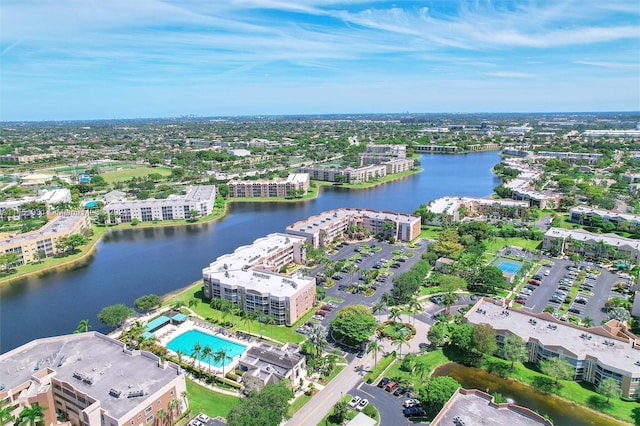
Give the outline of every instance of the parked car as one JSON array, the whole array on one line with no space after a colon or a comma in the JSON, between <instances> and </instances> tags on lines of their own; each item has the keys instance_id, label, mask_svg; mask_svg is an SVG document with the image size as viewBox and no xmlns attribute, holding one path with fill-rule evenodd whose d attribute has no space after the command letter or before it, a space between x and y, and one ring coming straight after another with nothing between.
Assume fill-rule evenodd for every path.
<instances>
[{"instance_id":1,"label":"parked car","mask_svg":"<svg viewBox=\"0 0 640 426\"><path fill-rule=\"evenodd\" d=\"M402 395L407 392L407 389L401 386L400 386L396 388L396 389L393 393L394 396L398 396Z\"/></svg>"},{"instance_id":2,"label":"parked car","mask_svg":"<svg viewBox=\"0 0 640 426\"><path fill-rule=\"evenodd\" d=\"M354 396L348 404L351 407L355 407L360 403L361 399L359 396Z\"/></svg>"},{"instance_id":3,"label":"parked car","mask_svg":"<svg viewBox=\"0 0 640 426\"><path fill-rule=\"evenodd\" d=\"M419 406L421 405L420 401L414 398L409 398L403 402L403 407L407 408L412 407Z\"/></svg>"},{"instance_id":4,"label":"parked car","mask_svg":"<svg viewBox=\"0 0 640 426\"><path fill-rule=\"evenodd\" d=\"M322 310L318 310L315 314L316 315L323 317L326 315L326 311Z\"/></svg>"},{"instance_id":5,"label":"parked car","mask_svg":"<svg viewBox=\"0 0 640 426\"><path fill-rule=\"evenodd\" d=\"M521 304L523 305L526 304L527 300L527 299L521 296L519 296L514 299L515 304L516 303Z\"/></svg>"},{"instance_id":6,"label":"parked car","mask_svg":"<svg viewBox=\"0 0 640 426\"><path fill-rule=\"evenodd\" d=\"M405 417L418 417L425 416L425 411L420 407L409 407L402 410Z\"/></svg>"},{"instance_id":7,"label":"parked car","mask_svg":"<svg viewBox=\"0 0 640 426\"><path fill-rule=\"evenodd\" d=\"M398 383L394 382L395 381L389 381L385 387L385 390L388 392L394 392L397 388L399 386Z\"/></svg>"},{"instance_id":8,"label":"parked car","mask_svg":"<svg viewBox=\"0 0 640 426\"><path fill-rule=\"evenodd\" d=\"M430 299L433 303L438 304L438 305L442 303L443 300L442 297L436 296L432 297Z\"/></svg>"},{"instance_id":9,"label":"parked car","mask_svg":"<svg viewBox=\"0 0 640 426\"><path fill-rule=\"evenodd\" d=\"M536 286L540 286L541 282L541 281L534 279L532 279L528 281L528 283Z\"/></svg>"},{"instance_id":10,"label":"parked car","mask_svg":"<svg viewBox=\"0 0 640 426\"><path fill-rule=\"evenodd\" d=\"M581 310L577 308L573 307L572 307L568 309L568 313L569 312L576 314L580 314L581 312Z\"/></svg>"},{"instance_id":11,"label":"parked car","mask_svg":"<svg viewBox=\"0 0 640 426\"><path fill-rule=\"evenodd\" d=\"M550 274L550 270L545 270L544 274L545 276L549 276Z\"/></svg>"},{"instance_id":12,"label":"parked car","mask_svg":"<svg viewBox=\"0 0 640 426\"><path fill-rule=\"evenodd\" d=\"M581 297L575 299L575 303L582 304L582 305L586 305L588 302L589 301L585 298Z\"/></svg>"},{"instance_id":13,"label":"parked car","mask_svg":"<svg viewBox=\"0 0 640 426\"><path fill-rule=\"evenodd\" d=\"M362 399L359 404L358 404L356 408L358 411L362 411L369 403L369 401L365 398L366 399Z\"/></svg>"},{"instance_id":14,"label":"parked car","mask_svg":"<svg viewBox=\"0 0 640 426\"><path fill-rule=\"evenodd\" d=\"M389 383L390 379L383 377L380 381L377 386L380 388L383 388Z\"/></svg>"}]
</instances>

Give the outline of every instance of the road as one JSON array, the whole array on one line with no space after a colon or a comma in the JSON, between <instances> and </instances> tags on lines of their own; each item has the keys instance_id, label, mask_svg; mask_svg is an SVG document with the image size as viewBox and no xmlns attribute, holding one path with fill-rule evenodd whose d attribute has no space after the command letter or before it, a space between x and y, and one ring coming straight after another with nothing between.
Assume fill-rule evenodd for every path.
<instances>
[{"instance_id":1,"label":"road","mask_svg":"<svg viewBox=\"0 0 640 426\"><path fill-rule=\"evenodd\" d=\"M356 371L356 366L363 364L373 364L371 354L367 354L363 359L355 358L323 389L316 394L313 398L290 419L287 421L286 425L296 426L305 425L313 426L318 425L325 416L341 398L345 394L359 383L363 376L364 372Z\"/></svg>"}]
</instances>

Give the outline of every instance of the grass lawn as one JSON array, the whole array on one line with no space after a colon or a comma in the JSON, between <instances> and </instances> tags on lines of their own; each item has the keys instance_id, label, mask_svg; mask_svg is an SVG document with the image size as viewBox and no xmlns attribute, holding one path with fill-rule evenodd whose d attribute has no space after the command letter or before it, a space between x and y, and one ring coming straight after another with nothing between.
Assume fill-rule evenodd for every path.
<instances>
[{"instance_id":1,"label":"grass lawn","mask_svg":"<svg viewBox=\"0 0 640 426\"><path fill-rule=\"evenodd\" d=\"M532 250L533 249L537 249L541 247L541 241L528 240L523 238L517 237L497 237L493 240L487 241L487 252L493 253L497 252L503 248L509 246L515 246L524 248Z\"/></svg>"},{"instance_id":2,"label":"grass lawn","mask_svg":"<svg viewBox=\"0 0 640 426\"><path fill-rule=\"evenodd\" d=\"M434 226L430 226L426 225L428 226L422 226L421 229L420 238L423 238L435 240L438 238L438 234L442 231L441 227Z\"/></svg>"},{"instance_id":3,"label":"grass lawn","mask_svg":"<svg viewBox=\"0 0 640 426\"><path fill-rule=\"evenodd\" d=\"M311 400L312 396L308 395L305 392L293 401L289 407L288 412L289 417L291 417L307 403Z\"/></svg>"},{"instance_id":4,"label":"grass lawn","mask_svg":"<svg viewBox=\"0 0 640 426\"><path fill-rule=\"evenodd\" d=\"M216 392L215 392L188 379L186 380L188 399L192 415L202 412L211 417L221 416L226 418L231 408L238 403L240 398Z\"/></svg>"},{"instance_id":5,"label":"grass lawn","mask_svg":"<svg viewBox=\"0 0 640 426\"><path fill-rule=\"evenodd\" d=\"M153 173L157 173L163 176L168 176L171 174L171 170L167 168L161 167L145 167L147 166L130 169L124 169L117 171L112 171L106 172L101 175L109 185L116 182L129 180L134 177L143 177Z\"/></svg>"},{"instance_id":6,"label":"grass lawn","mask_svg":"<svg viewBox=\"0 0 640 426\"><path fill-rule=\"evenodd\" d=\"M261 335L266 338L278 341L282 343L286 342L301 343L306 337L294 331L298 326L309 319L315 312L314 308L291 327L270 325L254 320L247 322L235 314L233 320L235 324L234 329L249 332L254 335ZM191 309L203 318L209 318L219 322L225 321L232 322L231 316L220 311L211 308L208 303L202 301L202 282L198 281L181 293L171 297L164 303L170 305L179 301L183 302L185 306L189 306L189 301L194 299L198 301Z\"/></svg>"}]
</instances>

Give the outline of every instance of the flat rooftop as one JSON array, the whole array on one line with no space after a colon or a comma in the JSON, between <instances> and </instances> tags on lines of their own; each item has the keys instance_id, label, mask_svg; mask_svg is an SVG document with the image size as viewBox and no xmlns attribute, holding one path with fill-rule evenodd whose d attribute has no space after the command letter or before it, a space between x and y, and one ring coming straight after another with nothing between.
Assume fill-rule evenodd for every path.
<instances>
[{"instance_id":1,"label":"flat rooftop","mask_svg":"<svg viewBox=\"0 0 640 426\"><path fill-rule=\"evenodd\" d=\"M428 207L430 211L437 214L446 213L453 214L461 205L475 203L482 205L498 205L510 207L529 207L529 203L526 201L522 201L503 199L497 199L473 197L462 197L448 196L446 197L442 197L431 202Z\"/></svg>"},{"instance_id":2,"label":"flat rooftop","mask_svg":"<svg viewBox=\"0 0 640 426\"><path fill-rule=\"evenodd\" d=\"M445 406L432 426L465 425L465 426L482 425L505 425L532 426L551 425L544 418L525 408L517 406L513 404L496 404L492 403L492 396L485 393L473 390L471 391L460 389ZM460 419L457 423L455 419Z\"/></svg>"},{"instance_id":3,"label":"flat rooftop","mask_svg":"<svg viewBox=\"0 0 640 426\"><path fill-rule=\"evenodd\" d=\"M611 335L602 327L583 328L553 319L549 314L548 319L540 318L547 315L534 315L522 310L507 309L482 298L466 315L468 322L474 324L487 323L499 331L508 331L519 336L526 341L533 338L539 341L546 347L561 347L581 360L588 356L598 359L601 364L609 365L613 369L631 372L634 377L640 377L640 350L634 349L630 343Z\"/></svg>"},{"instance_id":4,"label":"flat rooftop","mask_svg":"<svg viewBox=\"0 0 640 426\"><path fill-rule=\"evenodd\" d=\"M38 230L23 234L18 234L15 236L6 238L0 241L0 247L5 244L9 244L17 242L24 242L32 240L35 238L43 238L49 235L53 236L58 233L67 232L74 228L78 222L86 221L85 213L79 212L77 214L67 215L61 215L56 217Z\"/></svg>"},{"instance_id":5,"label":"flat rooftop","mask_svg":"<svg viewBox=\"0 0 640 426\"><path fill-rule=\"evenodd\" d=\"M586 241L591 240L604 242L614 247L619 247L622 245L626 245L636 250L640 250L640 240L633 239L619 236L615 234L596 234L580 229L568 229L551 227L545 234L545 236L559 238L571 238L578 241Z\"/></svg>"},{"instance_id":6,"label":"flat rooftop","mask_svg":"<svg viewBox=\"0 0 640 426\"><path fill-rule=\"evenodd\" d=\"M287 276L266 270L260 269L260 266L267 267L274 266L263 263L265 259L274 252L294 242L302 244L306 241L305 237L279 233L274 233L255 240L253 244L239 247L232 253L221 256L203 270L203 275L216 279L226 285L240 285L247 289L253 289L258 292L270 294L279 297L290 297L296 293L300 287L309 283L310 277L296 276Z\"/></svg>"},{"instance_id":7,"label":"flat rooftop","mask_svg":"<svg viewBox=\"0 0 640 426\"><path fill-rule=\"evenodd\" d=\"M136 407L145 399L175 379L178 371L174 366L158 366L158 358L149 353L123 351L124 344L97 332L88 332L35 340L0 356L0 381L9 389L30 381L33 374L46 367L54 371L56 380L67 382L76 389L99 401L104 410L108 411L111 416L119 418ZM133 391L142 391L145 396L130 398L126 397ZM122 393L118 399L109 394L111 388ZM77 378L92 378L92 384Z\"/></svg>"},{"instance_id":8,"label":"flat rooftop","mask_svg":"<svg viewBox=\"0 0 640 426\"><path fill-rule=\"evenodd\" d=\"M357 216L366 218L391 220L400 223L411 223L420 217L414 215L387 211L382 211L366 209L343 208L323 212L317 215L312 216L305 220L299 221L287 227L287 230L304 231L315 228L319 229L335 221L340 221L346 218Z\"/></svg>"}]
</instances>

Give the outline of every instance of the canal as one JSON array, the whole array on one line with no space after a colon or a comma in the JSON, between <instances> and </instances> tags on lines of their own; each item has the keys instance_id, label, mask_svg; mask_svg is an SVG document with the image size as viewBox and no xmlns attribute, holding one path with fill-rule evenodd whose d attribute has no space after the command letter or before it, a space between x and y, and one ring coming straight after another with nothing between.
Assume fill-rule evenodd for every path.
<instances>
[{"instance_id":1,"label":"canal","mask_svg":"<svg viewBox=\"0 0 640 426\"><path fill-rule=\"evenodd\" d=\"M166 294L201 278L201 270L218 257L269 233L283 232L288 225L323 211L343 207L381 209L409 213L428 201L447 195L488 196L500 181L491 172L491 168L501 160L498 151L464 155L421 155L420 161L423 172L372 188L357 190L330 187L322 190L317 199L296 203L232 203L227 216L218 221L187 226L111 231L98 243L95 254L82 265L16 281L0 287L0 352L5 352L33 339L72 332L80 320L87 318L95 330L105 332L109 330L100 324L96 315L105 306L122 303L132 306L135 299L146 294Z\"/></svg>"},{"instance_id":2,"label":"canal","mask_svg":"<svg viewBox=\"0 0 640 426\"><path fill-rule=\"evenodd\" d=\"M555 426L620 426L626 424L612 419L585 408L552 395L543 393L527 385L512 380L504 379L478 368L468 367L455 363L448 363L437 368L434 372L434 376L448 376L453 378L466 389L477 389L492 393L500 393L506 398L513 399L516 404L529 408L543 415L549 416Z\"/></svg>"}]
</instances>

